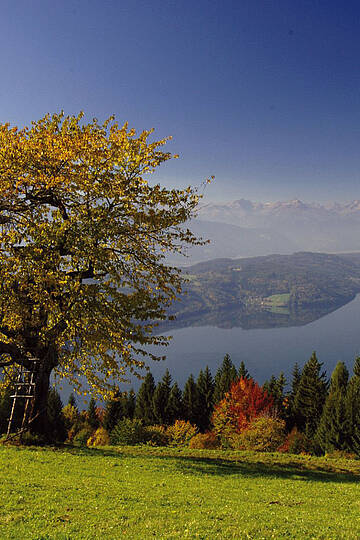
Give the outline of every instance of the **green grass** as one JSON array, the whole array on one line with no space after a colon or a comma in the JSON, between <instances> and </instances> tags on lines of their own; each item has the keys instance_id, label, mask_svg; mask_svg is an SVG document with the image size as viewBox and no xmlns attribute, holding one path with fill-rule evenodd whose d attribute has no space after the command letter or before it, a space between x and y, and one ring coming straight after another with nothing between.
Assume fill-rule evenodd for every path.
<instances>
[{"instance_id":1,"label":"green grass","mask_svg":"<svg viewBox=\"0 0 360 540\"><path fill-rule=\"evenodd\" d=\"M0 538L22 540L108 539L131 538L181 539L186 538L215 539L269 538L330 539L360 538L360 461L270 454L140 447L132 447L85 450L67 448L51 449L0 447L1 480L0 485Z\"/></svg>"},{"instance_id":2,"label":"green grass","mask_svg":"<svg viewBox=\"0 0 360 540\"><path fill-rule=\"evenodd\" d=\"M290 294L286 293L287 294L276 294L265 298L264 300L269 306L276 307L283 307L288 306L289 301L290 297Z\"/></svg>"}]
</instances>

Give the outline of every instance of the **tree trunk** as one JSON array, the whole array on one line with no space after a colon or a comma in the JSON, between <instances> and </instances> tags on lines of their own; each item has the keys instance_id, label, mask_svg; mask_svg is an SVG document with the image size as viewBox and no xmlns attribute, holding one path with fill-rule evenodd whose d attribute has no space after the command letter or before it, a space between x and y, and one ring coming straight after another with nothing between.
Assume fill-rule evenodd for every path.
<instances>
[{"instance_id":1,"label":"tree trunk","mask_svg":"<svg viewBox=\"0 0 360 540\"><path fill-rule=\"evenodd\" d=\"M34 394L34 398L31 404L28 418L29 424L29 430L31 434L39 436L44 442L52 442L53 436L52 438L51 428L48 417L47 408L48 393L49 391L50 375L52 370L53 369L46 365L46 362L39 361L37 371L34 376L35 383L36 383Z\"/></svg>"}]
</instances>

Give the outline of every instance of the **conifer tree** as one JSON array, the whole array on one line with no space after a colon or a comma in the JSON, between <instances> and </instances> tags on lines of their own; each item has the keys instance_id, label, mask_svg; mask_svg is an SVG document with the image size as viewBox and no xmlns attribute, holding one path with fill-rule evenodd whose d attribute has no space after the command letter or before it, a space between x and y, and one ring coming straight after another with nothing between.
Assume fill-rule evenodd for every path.
<instances>
[{"instance_id":1,"label":"conifer tree","mask_svg":"<svg viewBox=\"0 0 360 540\"><path fill-rule=\"evenodd\" d=\"M197 386L191 373L185 385L183 395L183 404L185 420L189 420L193 424L197 425L199 416L199 399Z\"/></svg>"},{"instance_id":2,"label":"conifer tree","mask_svg":"<svg viewBox=\"0 0 360 540\"><path fill-rule=\"evenodd\" d=\"M153 410L155 422L158 424L168 424L169 420L167 416L167 407L171 389L171 382L172 384L171 376L168 369L167 369L163 377L162 381L159 382L155 389L153 397Z\"/></svg>"},{"instance_id":3,"label":"conifer tree","mask_svg":"<svg viewBox=\"0 0 360 540\"><path fill-rule=\"evenodd\" d=\"M322 364L318 360L314 351L311 357L304 367L301 376L294 401L294 413L297 427L306 434L309 438L313 438L317 429L322 413L327 394L328 385L325 372L321 372Z\"/></svg>"},{"instance_id":4,"label":"conifer tree","mask_svg":"<svg viewBox=\"0 0 360 540\"><path fill-rule=\"evenodd\" d=\"M167 405L166 412L166 416L170 425L171 425L178 419L183 419L184 415L183 405L182 398L182 393L176 382L172 386L170 393Z\"/></svg>"},{"instance_id":5,"label":"conifer tree","mask_svg":"<svg viewBox=\"0 0 360 540\"><path fill-rule=\"evenodd\" d=\"M73 393L71 393L68 400L68 405L70 405L77 409L77 404L76 399Z\"/></svg>"},{"instance_id":6,"label":"conifer tree","mask_svg":"<svg viewBox=\"0 0 360 540\"><path fill-rule=\"evenodd\" d=\"M47 407L47 411L49 422L49 427L52 432L52 440L59 442L63 442L67 436L67 432L65 424L65 420L64 416L62 412L63 406L60 395L56 389L52 387L49 389L48 396Z\"/></svg>"},{"instance_id":7,"label":"conifer tree","mask_svg":"<svg viewBox=\"0 0 360 540\"><path fill-rule=\"evenodd\" d=\"M345 399L346 415L348 427L348 443L350 450L360 455L360 359L358 356L355 360L353 371L354 373L349 382Z\"/></svg>"},{"instance_id":8,"label":"conifer tree","mask_svg":"<svg viewBox=\"0 0 360 540\"><path fill-rule=\"evenodd\" d=\"M93 430L96 430L99 426L100 422L98 417L97 410L96 402L94 398L91 398L89 404L87 412L87 421L90 426Z\"/></svg>"},{"instance_id":9,"label":"conifer tree","mask_svg":"<svg viewBox=\"0 0 360 540\"><path fill-rule=\"evenodd\" d=\"M123 417L123 404L121 399L122 395L118 389L115 389L113 399L108 400L105 405L105 408L103 420L103 426L109 433L113 430L116 425Z\"/></svg>"},{"instance_id":10,"label":"conifer tree","mask_svg":"<svg viewBox=\"0 0 360 540\"><path fill-rule=\"evenodd\" d=\"M132 419L133 419L135 411L136 403L136 395L133 389L132 388L128 394L127 393L126 408L126 417Z\"/></svg>"},{"instance_id":11,"label":"conifer tree","mask_svg":"<svg viewBox=\"0 0 360 540\"><path fill-rule=\"evenodd\" d=\"M155 420L153 410L153 397L155 389L155 384L153 376L150 371L148 372L139 390L137 395L134 416L139 419L143 420L145 424L149 425L153 424Z\"/></svg>"},{"instance_id":12,"label":"conifer tree","mask_svg":"<svg viewBox=\"0 0 360 540\"><path fill-rule=\"evenodd\" d=\"M288 431L291 431L296 424L295 409L294 403L301 377L301 371L298 364L296 362L292 372L291 388L286 400L285 418Z\"/></svg>"},{"instance_id":13,"label":"conifer tree","mask_svg":"<svg viewBox=\"0 0 360 540\"><path fill-rule=\"evenodd\" d=\"M207 430L210 426L210 421L214 406L213 398L214 390L214 382L210 371L208 366L206 366L205 371L200 371L197 381L198 401L199 410L198 419L198 424L199 430L203 432Z\"/></svg>"},{"instance_id":14,"label":"conifer tree","mask_svg":"<svg viewBox=\"0 0 360 540\"><path fill-rule=\"evenodd\" d=\"M230 354L226 354L221 365L218 370L215 376L214 399L215 404L219 402L225 395L225 393L229 391L232 383L238 379L237 371L229 355Z\"/></svg>"},{"instance_id":15,"label":"conifer tree","mask_svg":"<svg viewBox=\"0 0 360 540\"><path fill-rule=\"evenodd\" d=\"M249 373L245 365L244 361L241 361L240 366L238 372L238 378L250 379L251 378Z\"/></svg>"},{"instance_id":16,"label":"conifer tree","mask_svg":"<svg viewBox=\"0 0 360 540\"><path fill-rule=\"evenodd\" d=\"M349 374L344 362L339 362L336 366L332 374L331 379L329 393L326 399L318 429L316 435L316 440L323 452L327 452L335 450L348 450L348 425L346 411L346 402L347 387Z\"/></svg>"}]
</instances>

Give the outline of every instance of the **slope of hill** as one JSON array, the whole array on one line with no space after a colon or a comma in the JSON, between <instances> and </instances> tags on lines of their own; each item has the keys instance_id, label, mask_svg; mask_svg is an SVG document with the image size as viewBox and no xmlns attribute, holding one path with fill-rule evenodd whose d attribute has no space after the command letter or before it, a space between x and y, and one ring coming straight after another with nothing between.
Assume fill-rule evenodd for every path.
<instances>
[{"instance_id":1,"label":"slope of hill","mask_svg":"<svg viewBox=\"0 0 360 540\"><path fill-rule=\"evenodd\" d=\"M176 321L167 324L165 328L201 325L214 325L222 327L240 326L246 328L303 325L336 309L350 301L360 290L360 254L336 255L305 252L300 252L292 255L272 255L260 257L239 259L217 259L197 264L185 269L189 281L186 287L186 293L173 307L173 312L176 316Z\"/></svg>"}]
</instances>

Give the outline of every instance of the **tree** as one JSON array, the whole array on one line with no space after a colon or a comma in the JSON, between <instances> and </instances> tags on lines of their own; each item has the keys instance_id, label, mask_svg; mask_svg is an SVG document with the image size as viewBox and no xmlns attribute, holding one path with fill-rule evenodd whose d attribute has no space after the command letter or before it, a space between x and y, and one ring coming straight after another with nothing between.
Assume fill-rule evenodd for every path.
<instances>
[{"instance_id":1,"label":"tree","mask_svg":"<svg viewBox=\"0 0 360 540\"><path fill-rule=\"evenodd\" d=\"M199 200L196 189L168 190L157 184L150 185L145 177L174 156L160 149L167 139L149 143L152 131L143 131L139 136L126 125L119 127L112 116L101 125L95 119L88 124L82 123L83 114L67 117L61 114L49 115L20 130L7 124L0 125L0 284L0 368L22 365L36 373L36 387L30 427L33 432L47 432L46 404L51 373L68 378L76 390L81 387L80 377L85 377L94 395L110 396L112 380L125 381L127 371L136 371L145 365L138 355L157 358L146 346L167 344L169 338L152 333L154 322L167 319L167 309L181 291L183 279L179 270L165 264L166 252L183 253L186 245L201 244L184 225L193 215Z\"/></svg>"},{"instance_id":2,"label":"tree","mask_svg":"<svg viewBox=\"0 0 360 540\"><path fill-rule=\"evenodd\" d=\"M73 393L71 393L68 400L68 404L73 406L73 407L77 408L77 404L76 399Z\"/></svg>"},{"instance_id":3,"label":"tree","mask_svg":"<svg viewBox=\"0 0 360 540\"><path fill-rule=\"evenodd\" d=\"M132 419L134 415L135 405L135 394L133 390L129 392L121 392L116 387L114 390L113 398L106 401L102 424L106 431L110 433L121 419L126 418Z\"/></svg>"},{"instance_id":4,"label":"tree","mask_svg":"<svg viewBox=\"0 0 360 540\"><path fill-rule=\"evenodd\" d=\"M169 399L167 404L166 415L168 419L169 424L171 425L176 421L174 420L183 419L184 415L182 397L182 393L176 382L175 382L172 387L170 392Z\"/></svg>"},{"instance_id":5,"label":"tree","mask_svg":"<svg viewBox=\"0 0 360 540\"><path fill-rule=\"evenodd\" d=\"M93 430L96 430L99 426L100 425L99 418L97 413L97 409L96 402L94 398L91 398L89 404L87 412L87 421L90 426Z\"/></svg>"},{"instance_id":6,"label":"tree","mask_svg":"<svg viewBox=\"0 0 360 540\"><path fill-rule=\"evenodd\" d=\"M65 423L65 419L62 411L63 409L63 404L61 400L60 395L56 389L53 387L49 389L47 407L47 411L49 423L54 440L58 442L62 442L66 439L67 433Z\"/></svg>"},{"instance_id":7,"label":"tree","mask_svg":"<svg viewBox=\"0 0 360 540\"><path fill-rule=\"evenodd\" d=\"M270 379L264 383L263 388L265 390L273 397L274 401L274 405L280 415L283 411L284 395L284 390L286 383L286 379L284 373L280 372L278 379L273 374Z\"/></svg>"},{"instance_id":8,"label":"tree","mask_svg":"<svg viewBox=\"0 0 360 540\"><path fill-rule=\"evenodd\" d=\"M292 372L292 377L290 393L288 395L286 399L287 403L286 404L286 412L285 410L286 422L288 431L292 430L296 424L295 407L295 399L301 378L301 371L298 364L296 362Z\"/></svg>"},{"instance_id":9,"label":"tree","mask_svg":"<svg viewBox=\"0 0 360 540\"><path fill-rule=\"evenodd\" d=\"M192 374L191 373L184 387L183 396L183 402L184 416L186 420L193 424L197 425L198 421L199 413L199 398L197 386L195 382Z\"/></svg>"},{"instance_id":10,"label":"tree","mask_svg":"<svg viewBox=\"0 0 360 540\"><path fill-rule=\"evenodd\" d=\"M210 426L210 420L213 410L214 404L213 400L214 388L214 382L210 371L208 366L206 366L205 371L200 371L197 381L198 401L199 405L198 424L199 430L203 432L207 430Z\"/></svg>"},{"instance_id":11,"label":"tree","mask_svg":"<svg viewBox=\"0 0 360 540\"><path fill-rule=\"evenodd\" d=\"M229 354L226 354L221 365L218 370L215 376L214 399L214 403L218 403L224 397L225 393L229 391L231 385L238 377L236 369L231 359Z\"/></svg>"},{"instance_id":12,"label":"tree","mask_svg":"<svg viewBox=\"0 0 360 540\"><path fill-rule=\"evenodd\" d=\"M241 378L232 384L230 390L220 402L215 407L212 419L215 431L220 435L227 437L237 433L240 433L248 427L251 421L261 415L265 415L270 413L274 404L273 398L252 379L247 379Z\"/></svg>"},{"instance_id":13,"label":"tree","mask_svg":"<svg viewBox=\"0 0 360 540\"><path fill-rule=\"evenodd\" d=\"M162 381L159 382L155 389L153 397L153 411L156 424L169 424L169 419L167 413L168 402L171 390L171 376L168 369L167 369L163 377Z\"/></svg>"},{"instance_id":14,"label":"tree","mask_svg":"<svg viewBox=\"0 0 360 540\"><path fill-rule=\"evenodd\" d=\"M321 417L323 408L326 398L328 385L325 372L321 372L322 364L318 361L315 351L309 360L304 366L300 380L297 388L297 392L294 401L294 415L296 419L296 425L302 431L311 439L315 434Z\"/></svg>"},{"instance_id":15,"label":"tree","mask_svg":"<svg viewBox=\"0 0 360 540\"><path fill-rule=\"evenodd\" d=\"M345 401L347 424L348 422L348 433L349 437L348 444L351 450L360 455L360 358L356 358L355 361L353 371L354 373L348 384Z\"/></svg>"},{"instance_id":16,"label":"tree","mask_svg":"<svg viewBox=\"0 0 360 540\"><path fill-rule=\"evenodd\" d=\"M336 366L331 377L329 393L326 399L322 414L316 435L316 440L323 452L327 452L335 450L349 450L348 444L349 438L347 417L346 410L346 397L349 374L344 362L339 362Z\"/></svg>"},{"instance_id":17,"label":"tree","mask_svg":"<svg viewBox=\"0 0 360 540\"><path fill-rule=\"evenodd\" d=\"M155 419L153 409L153 399L155 388L155 382L151 372L148 372L137 394L135 410L134 414L135 418L143 420L145 424L150 425L154 423Z\"/></svg>"},{"instance_id":18,"label":"tree","mask_svg":"<svg viewBox=\"0 0 360 540\"><path fill-rule=\"evenodd\" d=\"M243 378L250 379L251 378L249 373L245 365L244 361L241 361L238 372L238 376L239 378Z\"/></svg>"}]
</instances>

